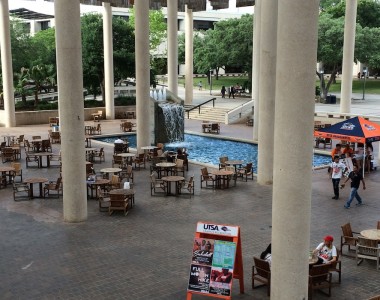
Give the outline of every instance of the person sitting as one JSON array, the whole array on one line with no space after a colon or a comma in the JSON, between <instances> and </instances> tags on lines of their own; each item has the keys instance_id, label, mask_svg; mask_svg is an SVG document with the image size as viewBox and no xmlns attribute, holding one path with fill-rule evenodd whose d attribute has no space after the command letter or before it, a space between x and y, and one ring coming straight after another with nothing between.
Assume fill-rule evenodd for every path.
<instances>
[{"instance_id":1,"label":"person sitting","mask_svg":"<svg viewBox=\"0 0 380 300\"><path fill-rule=\"evenodd\" d=\"M371 163L371 162L373 158L372 156L373 152L373 147L371 142L367 142L366 145L366 151L365 166L365 170L366 172L370 172L372 170Z\"/></svg>"},{"instance_id":2,"label":"person sitting","mask_svg":"<svg viewBox=\"0 0 380 300\"><path fill-rule=\"evenodd\" d=\"M125 142L120 138L122 137L118 137L114 142L115 143L120 144L118 143L122 144Z\"/></svg>"},{"instance_id":3,"label":"person sitting","mask_svg":"<svg viewBox=\"0 0 380 300\"><path fill-rule=\"evenodd\" d=\"M332 151L331 153L332 161L334 161L335 156L341 157L342 155L342 153L341 144L337 143L339 144L336 144L336 146Z\"/></svg>"},{"instance_id":4,"label":"person sitting","mask_svg":"<svg viewBox=\"0 0 380 300\"><path fill-rule=\"evenodd\" d=\"M346 156L344 157L350 157L352 158L354 154L354 150L351 148L349 143L345 144L345 145L342 153Z\"/></svg>"},{"instance_id":5,"label":"person sitting","mask_svg":"<svg viewBox=\"0 0 380 300\"><path fill-rule=\"evenodd\" d=\"M359 169L363 168L364 150L364 144L362 143L358 143L356 148L355 155L356 156L354 156L357 163L357 165Z\"/></svg>"},{"instance_id":6,"label":"person sitting","mask_svg":"<svg viewBox=\"0 0 380 300\"><path fill-rule=\"evenodd\" d=\"M318 259L317 263L315 264L324 264L333 262L337 260L337 250L333 243L334 238L330 235L328 235L324 237L324 242L320 243L313 252L317 255Z\"/></svg>"},{"instance_id":7,"label":"person sitting","mask_svg":"<svg viewBox=\"0 0 380 300\"><path fill-rule=\"evenodd\" d=\"M260 258L261 259L266 261L270 264L268 265L271 266L271 243L267 246L266 250L261 253Z\"/></svg>"}]
</instances>

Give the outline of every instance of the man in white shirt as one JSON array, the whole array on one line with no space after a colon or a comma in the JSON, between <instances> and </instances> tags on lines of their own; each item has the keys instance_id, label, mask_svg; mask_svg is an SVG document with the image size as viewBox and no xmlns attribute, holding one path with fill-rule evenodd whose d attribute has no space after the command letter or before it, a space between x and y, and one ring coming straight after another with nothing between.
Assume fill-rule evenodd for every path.
<instances>
[{"instance_id":1,"label":"man in white shirt","mask_svg":"<svg viewBox=\"0 0 380 300\"><path fill-rule=\"evenodd\" d=\"M324 238L324 242L320 243L314 251L317 255L318 256L318 260L317 264L323 264L330 263L336 261L337 257L337 252L336 247L332 244L333 242L333 237L329 235L328 235Z\"/></svg>"},{"instance_id":2,"label":"man in white shirt","mask_svg":"<svg viewBox=\"0 0 380 300\"><path fill-rule=\"evenodd\" d=\"M337 156L335 156L333 161L330 166L330 177L332 180L333 187L334 193L334 197L333 195L332 199L339 199L339 186L340 180L342 177L344 170L345 172L346 167L343 163L339 162L339 157Z\"/></svg>"}]
</instances>

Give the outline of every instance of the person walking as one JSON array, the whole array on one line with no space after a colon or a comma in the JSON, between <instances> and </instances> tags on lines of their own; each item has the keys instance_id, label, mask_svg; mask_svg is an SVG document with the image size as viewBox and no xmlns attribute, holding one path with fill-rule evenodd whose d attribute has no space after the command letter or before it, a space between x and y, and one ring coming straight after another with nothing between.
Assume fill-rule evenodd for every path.
<instances>
[{"instance_id":1,"label":"person walking","mask_svg":"<svg viewBox=\"0 0 380 300\"><path fill-rule=\"evenodd\" d=\"M359 185L360 187L360 183L362 180L363 186L363 190L367 189L366 188L363 176L362 175L357 166L353 166L353 170L349 175L349 176L346 180L341 186L341 188L344 188L346 183L350 178L351 180L351 190L349 198L344 206L347 209L349 209L352 202L354 198L356 198L358 202L355 206L359 206L363 204L362 200L358 193Z\"/></svg>"},{"instance_id":2,"label":"person walking","mask_svg":"<svg viewBox=\"0 0 380 300\"><path fill-rule=\"evenodd\" d=\"M225 98L226 89L224 85L223 85L221 89L222 98Z\"/></svg>"},{"instance_id":3,"label":"person walking","mask_svg":"<svg viewBox=\"0 0 380 300\"><path fill-rule=\"evenodd\" d=\"M337 156L335 156L333 161L330 166L330 177L332 180L333 188L334 192L334 196L331 198L336 200L339 199L339 186L340 180L342 177L343 173L346 168L345 164L339 162L339 157Z\"/></svg>"},{"instance_id":4,"label":"person walking","mask_svg":"<svg viewBox=\"0 0 380 300\"><path fill-rule=\"evenodd\" d=\"M202 81L199 81L198 86L198 87L201 92L202 88Z\"/></svg>"}]
</instances>

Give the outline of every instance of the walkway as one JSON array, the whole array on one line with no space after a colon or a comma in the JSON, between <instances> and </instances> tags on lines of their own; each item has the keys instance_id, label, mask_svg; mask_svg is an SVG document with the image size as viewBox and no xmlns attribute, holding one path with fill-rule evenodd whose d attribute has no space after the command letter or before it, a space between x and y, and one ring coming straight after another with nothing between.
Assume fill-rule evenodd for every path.
<instances>
[{"instance_id":1,"label":"walkway","mask_svg":"<svg viewBox=\"0 0 380 300\"><path fill-rule=\"evenodd\" d=\"M80 224L67 224L62 221L62 199L38 199L28 202L13 202L11 188L0 189L0 268L0 294L2 299L87 299L174 300L185 299L191 255L192 241L196 224L200 220L239 225L242 231L242 242L244 266L245 294L239 295L238 281L234 280L233 299L267 299L265 287L253 290L250 286L252 255L259 255L271 240L271 187L259 186L256 181L238 182L237 187L225 190L200 189L200 167L191 164L187 176L195 174L195 196L190 199L186 197L150 197L148 170L135 171L136 205L126 217L120 214L99 213L96 200L88 200L88 221ZM380 192L380 172L370 174L366 179L368 189L360 192L366 205L345 210L343 204L348 195L348 188L342 191L341 200L332 200L332 186L325 169L313 172L313 191L310 247L318 244L326 234L332 234L338 246L341 232L340 226L349 221L355 231L375 227L380 215L380 204L378 200ZM355 260L343 257L342 284L333 286L332 299L364 299L380 293L380 276L373 263L364 262L357 267ZM0 128L0 135L5 133L47 136L47 125L39 126L27 126L8 129ZM58 175L58 168L40 169L33 168L25 169L23 160L24 178L41 174L54 181ZM235 125L222 128L222 134L249 138L252 128L244 125ZM119 133L119 121L101 121L103 133ZM96 170L111 165L112 147L106 146L106 163L94 165ZM200 126L191 121L186 121L186 128L196 131ZM325 296L315 293L313 299L325 299ZM192 299L207 299L201 296ZM99 147L95 141L92 146Z\"/></svg>"}]
</instances>

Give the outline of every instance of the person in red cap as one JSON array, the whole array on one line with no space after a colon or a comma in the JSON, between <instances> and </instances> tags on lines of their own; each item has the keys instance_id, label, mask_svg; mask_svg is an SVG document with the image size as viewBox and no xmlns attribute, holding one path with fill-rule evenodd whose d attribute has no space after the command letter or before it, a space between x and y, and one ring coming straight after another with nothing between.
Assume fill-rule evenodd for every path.
<instances>
[{"instance_id":1,"label":"person in red cap","mask_svg":"<svg viewBox=\"0 0 380 300\"><path fill-rule=\"evenodd\" d=\"M318 262L315 264L323 264L330 263L336 261L337 257L337 250L335 246L333 244L333 237L329 235L328 235L324 237L324 242L320 243L313 252L318 256Z\"/></svg>"}]
</instances>

